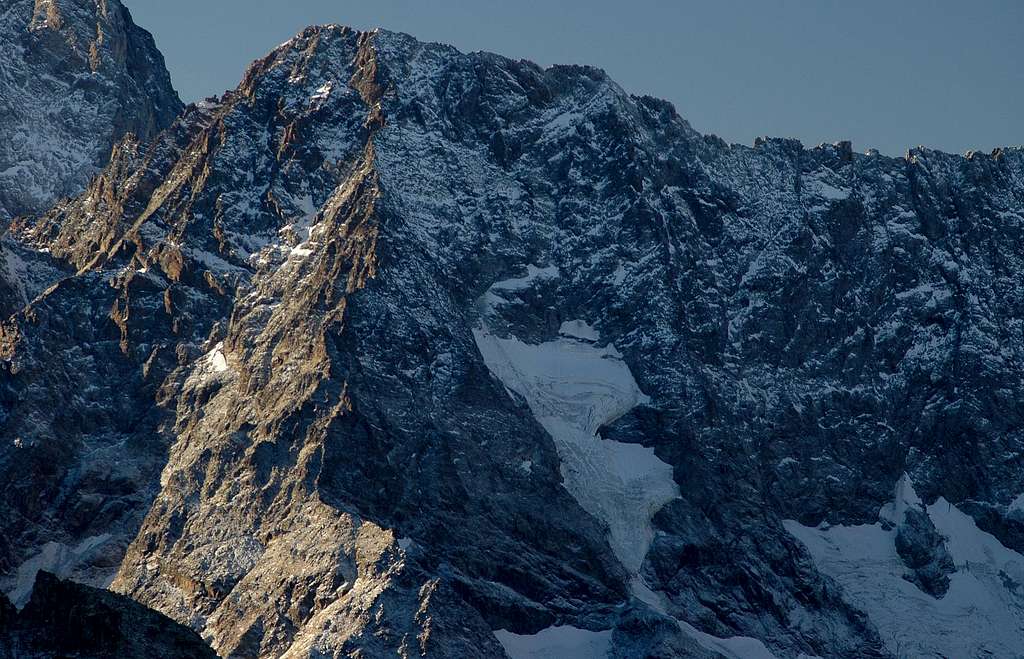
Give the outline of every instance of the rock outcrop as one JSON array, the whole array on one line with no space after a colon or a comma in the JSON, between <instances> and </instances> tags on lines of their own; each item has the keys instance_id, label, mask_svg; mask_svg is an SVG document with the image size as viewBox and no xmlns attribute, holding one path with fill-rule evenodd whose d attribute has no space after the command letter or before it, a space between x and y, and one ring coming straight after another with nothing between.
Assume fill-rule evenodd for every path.
<instances>
[{"instance_id":1,"label":"rock outcrop","mask_svg":"<svg viewBox=\"0 0 1024 659\"><path fill-rule=\"evenodd\" d=\"M0 454L4 477L0 563L5 588L21 605L27 598L36 569L47 569L97 585L107 585L155 490L157 473L166 459L166 444L153 448L152 427L142 423L145 449L119 450L148 408L154 404L153 390L140 391L137 373L127 379L115 377L117 342L111 348L103 327L93 317L116 317L107 284L82 286L83 280L71 278L80 265L55 244L23 240L18 215L45 212L63 196L79 196L102 169L137 165L131 154L172 123L183 108L150 34L134 24L127 9L115 0L12 0L0 12L0 224L0 315L5 320L19 313L41 320L40 342L31 348L11 324L0 331L5 361L0 410L4 441ZM55 285L78 291L74 305L32 317L31 304ZM89 190L99 205L109 200L100 177ZM39 447L32 458L22 448Z\"/></svg>"}]
</instances>

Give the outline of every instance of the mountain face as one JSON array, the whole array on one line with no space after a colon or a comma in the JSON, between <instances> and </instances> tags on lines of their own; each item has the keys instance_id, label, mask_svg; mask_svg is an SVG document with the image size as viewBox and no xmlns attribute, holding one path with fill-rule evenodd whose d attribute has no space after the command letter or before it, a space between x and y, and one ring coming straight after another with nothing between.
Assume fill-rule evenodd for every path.
<instances>
[{"instance_id":1,"label":"mountain face","mask_svg":"<svg viewBox=\"0 0 1024 659\"><path fill-rule=\"evenodd\" d=\"M12 600L25 603L38 568L103 583L117 570L111 588L192 628L223 657L459 656L766 657L1014 656L1024 645L1024 569L1023 368L1024 150L955 156L918 148L901 159L854 153L848 142L808 149L791 140L760 140L750 149L697 133L664 101L627 95L598 69L536 65L419 42L403 34L312 27L252 65L236 91L187 109L150 143L127 136L84 194L12 225L10 241L34 266L17 284L37 291L0 329L0 469L3 473L0 562Z\"/></svg>"},{"instance_id":2,"label":"mountain face","mask_svg":"<svg viewBox=\"0 0 1024 659\"><path fill-rule=\"evenodd\" d=\"M150 139L170 124L183 108L151 36L132 22L129 12L116 0L16 0L6 3L0 13L0 237L0 312L5 318L21 310L52 285L75 272L74 264L18 239L10 230L12 216L47 211L60 196L81 194L93 176L109 163L113 146L131 134L126 144ZM68 567L84 554L94 563L87 574L73 573L83 582L107 586L142 513L138 510L153 494L139 495L132 469L113 452L98 454L78 440L94 432L111 439L110 412L126 415L117 423L129 425L140 407L134 404L118 407L115 396L88 398L102 381L106 369L100 361L82 361L78 355L96 358L87 327L74 315L58 319L60 338L41 346L33 358L50 363L53 371L18 390L9 389L6 378L19 369L6 361L4 396L27 397L18 403L58 422L41 451L26 461L20 447L35 446L42 427L34 422L24 426L8 416L9 401L0 402L0 423L3 427L4 510L0 512L4 532L0 545L0 571L5 575L6 587L20 606L27 601L36 569ZM72 472L60 454L70 451L93 455L95 469L78 464ZM85 500L64 501L61 493L77 492L83 480L91 483ZM60 395L85 396L93 410L86 412ZM122 532L115 530L118 520L126 516L131 520ZM91 306L102 298L82 289ZM35 553L20 575L14 567ZM159 470L164 455L159 458L147 470ZM92 525L101 530L94 534L85 533ZM120 395L131 398L137 394L127 390Z\"/></svg>"},{"instance_id":3,"label":"mountain face","mask_svg":"<svg viewBox=\"0 0 1024 659\"><path fill-rule=\"evenodd\" d=\"M171 123L181 110L181 103L173 89L161 55L149 33L134 24L127 9L117 0L7 0L0 11L0 58L5 63L0 72L0 202L0 222L21 214L45 212L59 197L79 194L93 176L107 163L112 146L129 131L146 141Z\"/></svg>"}]
</instances>

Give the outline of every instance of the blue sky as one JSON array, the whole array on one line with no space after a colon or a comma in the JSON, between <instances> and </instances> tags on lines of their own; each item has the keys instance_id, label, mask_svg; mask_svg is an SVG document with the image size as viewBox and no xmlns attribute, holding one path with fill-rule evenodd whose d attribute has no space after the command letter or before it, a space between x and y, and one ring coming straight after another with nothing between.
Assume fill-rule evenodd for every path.
<instances>
[{"instance_id":1,"label":"blue sky","mask_svg":"<svg viewBox=\"0 0 1024 659\"><path fill-rule=\"evenodd\" d=\"M1017 0L856 0L701 0L634 0L626 3L607 0L475 0L471 2L440 2L429 0L123 0L140 24L153 32L167 59L177 89L189 101L236 86L247 64L309 24L333 22L365 29L378 27L407 32L423 40L448 42L464 50L486 50L543 64L578 63L602 67L627 90L668 99L698 130L747 144L760 135L796 137L808 145L849 138L860 151L873 147L891 155L902 155L908 147L920 144L955 152L1024 143L1024 2Z\"/></svg>"}]
</instances>

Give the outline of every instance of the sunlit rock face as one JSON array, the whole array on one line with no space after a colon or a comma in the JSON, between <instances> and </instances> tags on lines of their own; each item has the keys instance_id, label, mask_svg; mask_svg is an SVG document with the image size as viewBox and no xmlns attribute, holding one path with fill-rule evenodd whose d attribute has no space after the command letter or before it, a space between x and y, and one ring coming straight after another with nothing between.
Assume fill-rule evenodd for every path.
<instances>
[{"instance_id":1,"label":"sunlit rock face","mask_svg":"<svg viewBox=\"0 0 1024 659\"><path fill-rule=\"evenodd\" d=\"M1021 611L1013 562L1021 549L1022 290L1024 153L1014 149L962 157L920 149L901 159L856 154L848 143L806 149L792 140L761 140L752 149L696 133L666 102L628 95L596 68L538 66L416 41L407 35L324 26L307 29L251 66L236 91L187 109L151 143L125 139L84 194L15 225L11 243L58 274L39 283L12 276L12 283L39 291L2 326L0 467L9 481L0 510L7 591L24 598L26 576L53 563L76 578L113 578L112 588L197 630L221 656L583 656L882 657L919 651L986 650L983 627L965 624L955 646L936 646L913 616L970 606L905 607L895 629L884 605L855 588L866 581L897 589L904 602L961 597L976 551L994 553L981 584L1015 616Z\"/></svg>"}]
</instances>

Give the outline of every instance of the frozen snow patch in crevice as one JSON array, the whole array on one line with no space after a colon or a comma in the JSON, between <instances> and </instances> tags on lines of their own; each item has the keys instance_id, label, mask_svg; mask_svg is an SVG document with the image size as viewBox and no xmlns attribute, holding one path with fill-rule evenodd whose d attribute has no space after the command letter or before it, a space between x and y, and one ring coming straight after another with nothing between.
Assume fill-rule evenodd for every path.
<instances>
[{"instance_id":1,"label":"frozen snow patch in crevice","mask_svg":"<svg viewBox=\"0 0 1024 659\"><path fill-rule=\"evenodd\" d=\"M1022 494L1016 497L1009 505L1007 513L1020 513L1024 514L1024 492Z\"/></svg>"},{"instance_id":2,"label":"frozen snow patch in crevice","mask_svg":"<svg viewBox=\"0 0 1024 659\"><path fill-rule=\"evenodd\" d=\"M490 287L481 300L485 307L503 304L507 301L501 296L501 292L513 292L528 289L534 286L537 282L555 280L562 276L557 266L552 266L539 267L529 263L527 267L527 274L522 277L516 277L496 282Z\"/></svg>"},{"instance_id":3,"label":"frozen snow patch in crevice","mask_svg":"<svg viewBox=\"0 0 1024 659\"><path fill-rule=\"evenodd\" d=\"M680 495L670 466L658 459L651 448L602 439L596 436L597 430L650 399L641 392L628 367L614 347L599 348L576 340L563 339L532 345L513 338L501 338L484 329L476 329L473 335L488 368L508 388L524 397L535 417L553 438L560 457L564 485L585 510L607 524L611 548L631 575L638 572L654 535L651 520L654 514L669 501Z\"/></svg>"},{"instance_id":4,"label":"frozen snow patch in crevice","mask_svg":"<svg viewBox=\"0 0 1024 659\"><path fill-rule=\"evenodd\" d=\"M217 373L221 373L228 370L227 362L223 352L223 343L218 343L214 350L207 356L207 363L212 372Z\"/></svg>"},{"instance_id":5,"label":"frozen snow patch in crevice","mask_svg":"<svg viewBox=\"0 0 1024 659\"><path fill-rule=\"evenodd\" d=\"M821 571L840 582L849 601L866 612L893 653L900 651L911 656L1017 656L1024 645L1024 556L1003 546L995 537L978 529L973 519L942 498L930 506L923 507L908 478L904 477L898 485L894 502L881 508L880 518L899 522L907 506L920 506L946 541L946 546L956 566L947 594L941 599L931 597L902 577L907 570L895 548L896 529L886 530L881 524L811 528L790 520L784 522L785 528L806 546Z\"/></svg>"},{"instance_id":6,"label":"frozen snow patch in crevice","mask_svg":"<svg viewBox=\"0 0 1024 659\"><path fill-rule=\"evenodd\" d=\"M511 659L596 659L607 656L611 647L612 630L594 632L567 626L557 626L542 630L536 634L528 635L519 635L503 630L498 630L493 633Z\"/></svg>"},{"instance_id":7,"label":"frozen snow patch in crevice","mask_svg":"<svg viewBox=\"0 0 1024 659\"><path fill-rule=\"evenodd\" d=\"M318 106L320 105L329 98L333 89L333 81L327 81L318 88L317 89L310 98L310 106Z\"/></svg>"},{"instance_id":8,"label":"frozen snow patch in crevice","mask_svg":"<svg viewBox=\"0 0 1024 659\"><path fill-rule=\"evenodd\" d=\"M110 533L86 538L73 547L59 542L47 542L37 554L23 562L16 570L14 583L6 593L13 604L20 609L29 601L38 571L49 571L61 578L66 578L77 568L87 564L94 556L97 550L111 538ZM93 581L93 585L105 587L113 580L116 568L109 570L109 574Z\"/></svg>"},{"instance_id":9,"label":"frozen snow patch in crevice","mask_svg":"<svg viewBox=\"0 0 1024 659\"><path fill-rule=\"evenodd\" d=\"M232 370L227 361L223 349L223 342L218 342L210 351L196 360L193 370L186 380L186 384L190 386L202 386L211 381L217 381L229 377Z\"/></svg>"},{"instance_id":10,"label":"frozen snow patch in crevice","mask_svg":"<svg viewBox=\"0 0 1024 659\"><path fill-rule=\"evenodd\" d=\"M508 292L514 295L517 291L529 289L539 282L559 279L561 273L557 266L552 265L544 267L528 264L526 276L507 279L493 283L490 287L478 301L479 310L482 317L486 319L496 309L510 304L510 300L505 297Z\"/></svg>"},{"instance_id":11,"label":"frozen snow patch in crevice","mask_svg":"<svg viewBox=\"0 0 1024 659\"><path fill-rule=\"evenodd\" d=\"M882 506L879 512L879 518L889 521L897 525L901 524L908 509L924 510L924 505L913 486L912 480L905 473L896 484L894 500Z\"/></svg>"},{"instance_id":12,"label":"frozen snow patch in crevice","mask_svg":"<svg viewBox=\"0 0 1024 659\"><path fill-rule=\"evenodd\" d=\"M827 177L830 172L819 172L805 177L803 181L805 191L811 195L816 195L830 201L846 200L851 196L852 192L849 188L844 188L838 187L825 179L830 177L833 181L837 181L837 176Z\"/></svg>"},{"instance_id":13,"label":"frozen snow patch in crevice","mask_svg":"<svg viewBox=\"0 0 1024 659\"><path fill-rule=\"evenodd\" d=\"M562 322L558 333L562 336L593 342L600 341L600 335L598 331L582 320L573 320Z\"/></svg>"},{"instance_id":14,"label":"frozen snow patch in crevice","mask_svg":"<svg viewBox=\"0 0 1024 659\"><path fill-rule=\"evenodd\" d=\"M537 281L556 279L560 277L560 272L557 266L552 265L544 267L539 267L532 264L527 266L527 273L525 277L513 278L497 282L491 286L491 290L521 290L529 288Z\"/></svg>"}]
</instances>

